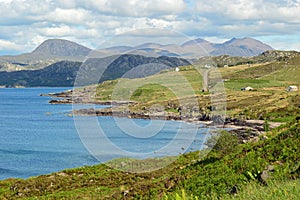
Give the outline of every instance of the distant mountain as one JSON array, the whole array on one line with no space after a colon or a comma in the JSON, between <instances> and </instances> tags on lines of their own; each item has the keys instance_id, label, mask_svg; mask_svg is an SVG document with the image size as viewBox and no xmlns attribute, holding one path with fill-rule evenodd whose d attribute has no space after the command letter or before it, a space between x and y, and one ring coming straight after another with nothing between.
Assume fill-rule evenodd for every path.
<instances>
[{"instance_id":1,"label":"distant mountain","mask_svg":"<svg viewBox=\"0 0 300 200\"><path fill-rule=\"evenodd\" d=\"M201 52L202 55L202 52L204 56L209 54L209 52L213 51L215 48L213 43L209 42L206 40L199 38L197 39L188 41L182 44L181 46L187 53L188 51L190 55L196 54Z\"/></svg>"},{"instance_id":2,"label":"distant mountain","mask_svg":"<svg viewBox=\"0 0 300 200\"><path fill-rule=\"evenodd\" d=\"M65 61L61 61L53 64L45 68L37 70L26 70L10 72L0 72L0 85L8 87L25 86L25 87L46 86L73 86L78 72L79 70L79 80L77 85L88 85L122 77L129 78L137 78L152 75L159 72L164 69L191 64L186 60L173 57L148 57L137 55L124 54L120 56L114 56L102 58L91 58L82 63L83 62Z\"/></svg>"},{"instance_id":3,"label":"distant mountain","mask_svg":"<svg viewBox=\"0 0 300 200\"><path fill-rule=\"evenodd\" d=\"M188 41L180 45L174 44L163 45L154 43L146 43L131 47L132 46L115 46L94 51L84 46L71 41L59 39L50 39L45 41L32 52L15 56L0 56L0 71L6 71L31 70L41 69L49 65L63 60L72 61L83 61L92 52L99 55L95 57L106 57L118 54L131 54L142 55L148 57L157 57L161 56L178 57L189 59L193 59L212 55L216 56L220 55L241 56L256 56L265 51L274 49L272 47L252 38L246 38L234 38L226 42L218 44L210 42L200 38Z\"/></svg>"},{"instance_id":4,"label":"distant mountain","mask_svg":"<svg viewBox=\"0 0 300 200\"><path fill-rule=\"evenodd\" d=\"M91 50L91 49L88 48L71 41L59 39L50 39L45 41L35 49L32 53L34 55L38 55L52 57L58 57L73 58L75 59L85 57L88 55Z\"/></svg>"},{"instance_id":5,"label":"distant mountain","mask_svg":"<svg viewBox=\"0 0 300 200\"><path fill-rule=\"evenodd\" d=\"M71 41L59 39L50 39L45 41L40 45L32 52L14 56L0 56L0 71L14 71L30 69L31 70L43 68L47 66L56 62L64 60L73 61L83 61L89 53L91 49Z\"/></svg>"},{"instance_id":6,"label":"distant mountain","mask_svg":"<svg viewBox=\"0 0 300 200\"><path fill-rule=\"evenodd\" d=\"M213 55L216 56L220 55L239 56L256 56L267 50L274 50L270 45L265 44L258 40L251 38L246 37L244 38L234 38L230 40L220 44L216 43L212 43L206 40L199 38L192 40L190 40L180 45L172 44L168 45L164 45L153 43L147 43L133 47L126 46L126 48L123 46L117 47L119 46L113 47L113 53L126 53L141 54L143 55L148 54L152 56L176 56L186 58L196 58ZM106 49L100 49L101 52L109 53L112 48L108 48Z\"/></svg>"},{"instance_id":7,"label":"distant mountain","mask_svg":"<svg viewBox=\"0 0 300 200\"><path fill-rule=\"evenodd\" d=\"M220 44L214 45L215 49L211 52L211 55L216 55L216 56L220 55L241 56L256 56L267 50L272 50L274 49L270 46L252 38L244 37L246 38L239 38L241 39L234 38L222 44Z\"/></svg>"},{"instance_id":8,"label":"distant mountain","mask_svg":"<svg viewBox=\"0 0 300 200\"><path fill-rule=\"evenodd\" d=\"M164 46L156 43L146 43L139 45L133 48L140 49L155 48L162 48L160 47Z\"/></svg>"}]
</instances>

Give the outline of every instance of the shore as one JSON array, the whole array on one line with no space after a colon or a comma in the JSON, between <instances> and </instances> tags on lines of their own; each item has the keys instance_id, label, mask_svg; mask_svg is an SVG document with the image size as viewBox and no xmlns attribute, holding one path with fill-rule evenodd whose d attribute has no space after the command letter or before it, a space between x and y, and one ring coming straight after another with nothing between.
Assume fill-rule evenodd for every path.
<instances>
[{"instance_id":1,"label":"shore","mask_svg":"<svg viewBox=\"0 0 300 200\"><path fill-rule=\"evenodd\" d=\"M249 141L256 141L260 135L262 135L266 132L264 127L266 122L263 120L249 120L241 121L236 119L226 118L225 121L220 121L220 119L217 121L212 120L205 116L202 117L209 120L202 120L198 118L181 117L172 113L160 112L149 114L133 112L128 111L128 112L121 111L115 110L111 108L100 109L96 109L90 108L92 109L86 109L76 110L72 113L76 115L87 116L112 116L116 117L137 118L141 119L164 120L178 120L190 123L197 124L203 124L207 127L211 127L224 128L229 129L229 132L236 134L241 142L245 143ZM267 122L270 130L285 123L273 122Z\"/></svg>"},{"instance_id":2,"label":"shore","mask_svg":"<svg viewBox=\"0 0 300 200\"><path fill-rule=\"evenodd\" d=\"M89 116L112 116L116 117L137 118L141 119L164 120L179 120L190 123L197 124L203 124L207 127L213 127L224 128L229 129L231 133L237 135L241 143L245 143L251 141L257 141L261 135L265 134L265 128L266 122L263 120L241 120L233 118L227 116L222 118L217 116L215 117L207 114L203 114L196 116L180 116L180 114L175 112L155 111L149 112L143 110L133 111L128 110L128 106L133 104L136 102L120 101L105 101L93 100L90 98L91 96L92 89L86 90L84 95L80 94L74 95L74 91L70 90L58 93L48 94L41 94L41 96L49 96L56 99L49 100L49 104L86 104L107 105L111 107L99 109L92 108L86 109L73 110L72 113L74 115ZM268 126L269 130L278 127L284 123L272 122L268 122Z\"/></svg>"}]
</instances>

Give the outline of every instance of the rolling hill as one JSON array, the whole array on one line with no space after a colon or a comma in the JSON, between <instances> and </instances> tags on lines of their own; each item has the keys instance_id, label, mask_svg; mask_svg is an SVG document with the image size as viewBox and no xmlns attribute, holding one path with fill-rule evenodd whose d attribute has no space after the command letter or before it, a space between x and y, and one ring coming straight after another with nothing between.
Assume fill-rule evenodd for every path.
<instances>
[{"instance_id":1,"label":"rolling hill","mask_svg":"<svg viewBox=\"0 0 300 200\"><path fill-rule=\"evenodd\" d=\"M77 73L81 67L80 81L79 85L87 85L114 79L119 78L125 75L128 78L134 78L143 77L155 74L164 69L169 68L173 68L178 66L189 65L190 63L186 60L173 57L168 57L162 56L157 58L153 57L147 57L139 55L135 55L125 54L126 55L102 58L90 58L84 62L66 61L59 61L45 68L37 70L27 70L8 72L0 72L0 85L8 87L24 86L24 87L47 86L73 86ZM140 67L140 70L136 70L130 73L128 73L136 67Z\"/></svg>"}]
</instances>

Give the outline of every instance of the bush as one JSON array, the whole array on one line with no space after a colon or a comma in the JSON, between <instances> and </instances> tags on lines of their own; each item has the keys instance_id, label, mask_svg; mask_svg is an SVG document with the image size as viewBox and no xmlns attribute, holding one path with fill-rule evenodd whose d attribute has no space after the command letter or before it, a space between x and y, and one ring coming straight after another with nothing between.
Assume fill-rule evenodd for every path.
<instances>
[{"instance_id":1,"label":"bush","mask_svg":"<svg viewBox=\"0 0 300 200\"><path fill-rule=\"evenodd\" d=\"M232 134L227 131L222 131L216 135L213 135L207 140L206 145L209 147L207 148L212 148L212 149L217 151L220 152L221 156L224 156L233 152L236 148L239 143L239 141L237 135Z\"/></svg>"}]
</instances>

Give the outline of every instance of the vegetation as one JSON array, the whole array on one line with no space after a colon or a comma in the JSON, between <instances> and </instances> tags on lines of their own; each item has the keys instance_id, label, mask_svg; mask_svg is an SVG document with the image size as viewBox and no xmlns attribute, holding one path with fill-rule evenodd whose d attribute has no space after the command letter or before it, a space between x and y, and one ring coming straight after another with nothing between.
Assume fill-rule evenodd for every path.
<instances>
[{"instance_id":1,"label":"vegetation","mask_svg":"<svg viewBox=\"0 0 300 200\"><path fill-rule=\"evenodd\" d=\"M300 91L287 93L284 89L289 85L300 85L300 55L288 57L283 53L279 53L279 58L271 63L248 64L218 69L223 78L227 97L227 115L233 118L242 119L260 119L265 121L264 127L265 133L259 136L257 142L239 143L236 135L224 131L218 134L214 134L207 142L207 146L214 148L210 151L204 150L185 154L175 157L157 158L142 160L129 159L125 158L111 161L106 165L88 166L75 169L70 169L60 172L27 179L11 179L0 181L0 199L169 199L300 199L300 124L299 120L300 106ZM167 112L171 112L179 115L178 108L181 102L197 101L199 105L199 112L210 113L213 109L211 103L210 94L201 92L202 88L201 68L186 66L179 71L169 70L153 76L136 79L121 79L104 82L97 86L95 99L99 101L116 100L131 101L135 102L129 108L134 111L146 111L158 104ZM287 123L274 129L269 126L271 121L278 121ZM157 169L160 163L169 163L167 167L149 172L145 171L152 169ZM129 170L132 166L141 168L142 173L133 173ZM240 91L241 87L252 86L255 91ZM215 80L216 74L210 74L212 80Z\"/></svg>"},{"instance_id":2,"label":"vegetation","mask_svg":"<svg viewBox=\"0 0 300 200\"><path fill-rule=\"evenodd\" d=\"M64 170L64 171L48 175L30 178L26 180L18 179L9 179L0 182L0 199L7 199L119 199L163 199L184 199L188 197L192 199L262 199L266 198L285 199L292 197L299 198L300 168L299 156L300 150L299 146L300 140L300 122L293 121L267 134L268 139L261 140L256 143L251 143L236 145L229 151L218 151L218 148L214 149L205 157L201 156L201 152L194 152L178 156L176 160L166 167L153 172L139 173L122 172L103 164L95 166ZM169 158L162 158L162 160L150 159L140 161L138 160L129 160L128 164L140 166L149 165L153 165ZM114 163L124 163L124 160L115 160Z\"/></svg>"},{"instance_id":3,"label":"vegetation","mask_svg":"<svg viewBox=\"0 0 300 200\"><path fill-rule=\"evenodd\" d=\"M209 138L208 139L206 143L207 146L217 151L223 156L233 152L236 148L236 147L239 143L239 141L237 135L232 134L226 131L222 131L218 134L216 134Z\"/></svg>"},{"instance_id":4,"label":"vegetation","mask_svg":"<svg viewBox=\"0 0 300 200\"><path fill-rule=\"evenodd\" d=\"M300 111L300 92L286 92L286 87L290 85L300 85L300 66L300 55L295 53L288 59L279 53L279 56L276 61L249 65L241 65L224 68L220 68L216 71L210 71L209 76L210 81L209 84L212 88L222 77L225 89L227 113L229 117L243 120L248 119L256 119L281 122L287 122L293 119ZM137 79L121 79L104 82L98 86L95 99L100 101L115 100L132 101L136 103L129 108L134 112L145 111L149 110L154 105L158 104L165 108L165 112L170 112L177 113L181 105L189 106L189 101L198 106L197 110L200 115L209 115L216 105L212 105L211 97L210 93L202 92L203 86L203 81L202 76L205 69L200 66L192 66L180 67L180 71L176 72L172 70L166 71L156 75ZM241 91L242 87L251 86L255 91Z\"/></svg>"},{"instance_id":5,"label":"vegetation","mask_svg":"<svg viewBox=\"0 0 300 200\"><path fill-rule=\"evenodd\" d=\"M300 189L300 178L295 180L278 180L270 181L267 187L255 182L251 182L241 188L241 191L234 195L225 195L220 199L227 200L243 200L247 199L252 200L262 199L263 200L276 200L295 199L299 199ZM199 200L202 199L192 194L190 196L186 195L185 191L183 189L180 194L176 193L169 196L165 196L165 200L173 199L180 200ZM213 196L212 195L211 199L219 199Z\"/></svg>"},{"instance_id":6,"label":"vegetation","mask_svg":"<svg viewBox=\"0 0 300 200\"><path fill-rule=\"evenodd\" d=\"M111 80L125 76L129 78L145 77L156 73L160 70L159 66L163 65L163 66L171 68L178 66L191 64L188 61L174 57L171 58L162 56L157 58L138 55L124 54L125 55L105 58L92 58L88 59L84 62L66 61L62 61L56 62L44 68L37 70L26 70L7 72L4 71L0 72L0 85L9 87L22 86L30 87L43 86L66 86L73 87L75 82L77 86L89 85L94 84L108 80ZM138 70L131 70L138 66L148 66ZM149 66L151 62L153 64Z\"/></svg>"}]
</instances>

